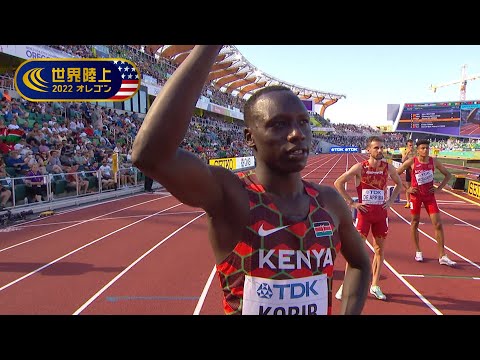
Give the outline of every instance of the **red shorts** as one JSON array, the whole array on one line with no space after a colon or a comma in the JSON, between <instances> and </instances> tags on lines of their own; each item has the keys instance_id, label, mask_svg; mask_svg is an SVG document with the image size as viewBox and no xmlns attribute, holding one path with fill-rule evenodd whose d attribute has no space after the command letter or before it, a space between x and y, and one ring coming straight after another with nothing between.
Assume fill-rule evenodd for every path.
<instances>
[{"instance_id":1,"label":"red shorts","mask_svg":"<svg viewBox=\"0 0 480 360\"><path fill-rule=\"evenodd\" d=\"M422 202L428 214L439 213L440 211L437 204L436 199L434 195L416 195L412 193L410 196L410 210L412 215L419 215L421 210Z\"/></svg>"},{"instance_id":2,"label":"red shorts","mask_svg":"<svg viewBox=\"0 0 480 360\"><path fill-rule=\"evenodd\" d=\"M374 238L386 238L388 231L388 218L387 209L384 209L380 206L374 205L370 205L368 213L364 213L359 210L357 213L356 228L359 233L367 239L370 229Z\"/></svg>"}]
</instances>

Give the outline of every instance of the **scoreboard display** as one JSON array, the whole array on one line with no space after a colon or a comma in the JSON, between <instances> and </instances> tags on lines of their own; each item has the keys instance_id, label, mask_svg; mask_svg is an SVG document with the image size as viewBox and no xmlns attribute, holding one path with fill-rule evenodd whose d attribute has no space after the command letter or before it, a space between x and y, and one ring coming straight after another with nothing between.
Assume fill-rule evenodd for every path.
<instances>
[{"instance_id":1,"label":"scoreboard display","mask_svg":"<svg viewBox=\"0 0 480 360\"><path fill-rule=\"evenodd\" d=\"M405 103L401 105L394 126L394 131L403 132L414 132L434 134L450 136L457 136L473 138L480 138L480 115L478 115L480 106L480 100L476 101L431 102L417 103Z\"/></svg>"}]
</instances>

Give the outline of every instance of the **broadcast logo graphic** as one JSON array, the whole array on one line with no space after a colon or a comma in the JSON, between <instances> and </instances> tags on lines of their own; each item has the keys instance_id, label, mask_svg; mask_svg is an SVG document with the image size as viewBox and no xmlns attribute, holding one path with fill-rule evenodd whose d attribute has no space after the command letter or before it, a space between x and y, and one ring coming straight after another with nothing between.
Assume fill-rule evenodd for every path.
<instances>
[{"instance_id":1,"label":"broadcast logo graphic","mask_svg":"<svg viewBox=\"0 0 480 360\"><path fill-rule=\"evenodd\" d=\"M15 74L14 84L17 91L24 99L35 102L50 101L124 101L129 99L137 93L141 83L140 74L134 63L126 59L114 58L90 59L65 59L44 58L25 61L21 64Z\"/></svg>"}]
</instances>

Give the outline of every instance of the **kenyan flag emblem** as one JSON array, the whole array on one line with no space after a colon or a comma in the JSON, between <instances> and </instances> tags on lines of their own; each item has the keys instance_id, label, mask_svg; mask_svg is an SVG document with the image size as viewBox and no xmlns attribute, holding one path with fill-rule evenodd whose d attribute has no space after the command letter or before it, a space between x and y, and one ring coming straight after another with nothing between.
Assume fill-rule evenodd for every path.
<instances>
[{"instance_id":1,"label":"kenyan flag emblem","mask_svg":"<svg viewBox=\"0 0 480 360\"><path fill-rule=\"evenodd\" d=\"M313 225L316 237L321 237L332 236L333 234L333 229L329 221L323 221L321 222L315 222Z\"/></svg>"}]
</instances>

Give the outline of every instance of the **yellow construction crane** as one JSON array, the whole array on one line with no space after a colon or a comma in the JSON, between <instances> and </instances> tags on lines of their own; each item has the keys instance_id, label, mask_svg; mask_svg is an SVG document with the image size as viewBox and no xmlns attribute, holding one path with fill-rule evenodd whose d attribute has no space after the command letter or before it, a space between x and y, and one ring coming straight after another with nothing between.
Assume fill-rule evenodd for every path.
<instances>
[{"instance_id":1,"label":"yellow construction crane","mask_svg":"<svg viewBox=\"0 0 480 360\"><path fill-rule=\"evenodd\" d=\"M437 89L443 87L456 84L460 84L460 100L466 100L466 89L467 81L471 80L475 80L479 78L480 78L480 74L475 75L471 76L467 76L466 70L467 66L465 63L463 66L462 64L462 72L461 79L459 80L441 84L437 85L430 85L429 89L436 93Z\"/></svg>"}]
</instances>

